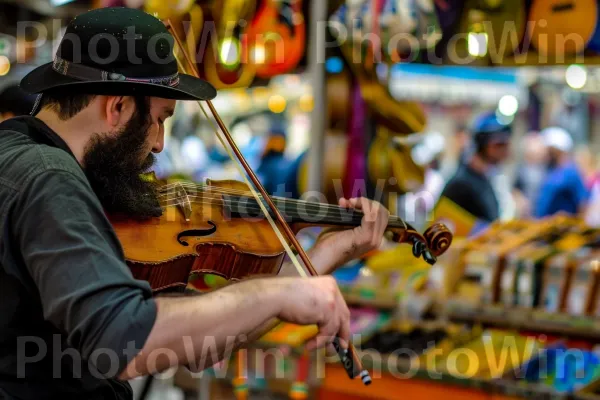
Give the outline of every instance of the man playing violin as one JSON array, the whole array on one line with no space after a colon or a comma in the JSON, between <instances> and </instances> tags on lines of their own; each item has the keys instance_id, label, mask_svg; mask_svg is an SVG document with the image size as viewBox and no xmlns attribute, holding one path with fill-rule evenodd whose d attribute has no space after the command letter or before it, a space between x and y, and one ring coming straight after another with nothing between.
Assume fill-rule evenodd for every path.
<instances>
[{"instance_id":1,"label":"man playing violin","mask_svg":"<svg viewBox=\"0 0 600 400\"><path fill-rule=\"evenodd\" d=\"M217 94L207 82L179 73L172 52L173 39L159 20L138 10L116 8L94 10L79 16L70 23L53 62L35 69L20 82L23 89L38 96L32 115L10 119L0 125L0 334L0 398L37 399L75 398L96 399L129 399L133 396L127 380L179 365L209 366L218 360L198 360L206 338L216 345L221 356L229 344L258 338L267 322L276 318L298 324L317 324L320 333L307 346L324 346L336 335L346 342L349 338L349 311L332 277L299 278L286 276L246 280L201 296L153 297L148 283L134 279L124 260L122 248L105 213L124 213L136 219L160 215L155 188L139 177L153 166L154 154L164 149L164 121L172 116L177 100L209 100ZM362 198L339 200L342 207L362 209L364 216L361 227L328 235L308 253L320 274L327 274L345 262L379 246L388 221L388 211L379 204Z\"/></svg>"}]
</instances>

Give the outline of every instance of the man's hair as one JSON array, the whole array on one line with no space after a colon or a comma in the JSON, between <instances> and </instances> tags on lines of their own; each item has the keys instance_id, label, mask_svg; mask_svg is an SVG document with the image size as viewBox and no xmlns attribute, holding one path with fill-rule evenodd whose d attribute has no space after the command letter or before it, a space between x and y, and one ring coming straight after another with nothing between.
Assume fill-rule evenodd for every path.
<instances>
[{"instance_id":1,"label":"man's hair","mask_svg":"<svg viewBox=\"0 0 600 400\"><path fill-rule=\"evenodd\" d=\"M63 94L56 92L48 92L43 94L39 107L48 109L56 113L61 120L67 120L75 116L90 104L96 96L89 94L79 94L67 93Z\"/></svg>"},{"instance_id":2,"label":"man's hair","mask_svg":"<svg viewBox=\"0 0 600 400\"><path fill-rule=\"evenodd\" d=\"M88 106L94 99L97 95L87 94L79 94L75 93L62 94L54 92L47 93L44 93L39 107L48 109L56 113L61 120L67 120L72 118ZM145 96L134 96L134 100L138 111L144 115L148 114L150 105L150 99Z\"/></svg>"}]
</instances>

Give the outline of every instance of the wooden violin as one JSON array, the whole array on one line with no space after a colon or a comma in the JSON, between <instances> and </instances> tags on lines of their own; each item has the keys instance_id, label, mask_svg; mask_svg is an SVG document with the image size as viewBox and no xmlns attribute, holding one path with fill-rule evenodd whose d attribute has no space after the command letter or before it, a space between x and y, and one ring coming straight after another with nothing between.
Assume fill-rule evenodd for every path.
<instances>
[{"instance_id":1,"label":"wooden violin","mask_svg":"<svg viewBox=\"0 0 600 400\"><path fill-rule=\"evenodd\" d=\"M245 183L234 181L209 181L202 185L186 182L179 182L163 185L159 188L159 197L163 213L161 217L140 221L111 217L111 221L123 246L127 262L135 278L148 281L155 292L185 288L191 274L211 274L220 276L228 280L239 280L255 275L277 275L285 258L285 250ZM353 228L361 224L362 212L328 204L278 197L270 197L295 233L308 226L339 227ZM452 239L450 231L442 224L433 225L422 235L398 217L390 216L388 230L395 242L412 244L415 257L422 257L431 264L450 246Z\"/></svg>"}]
</instances>

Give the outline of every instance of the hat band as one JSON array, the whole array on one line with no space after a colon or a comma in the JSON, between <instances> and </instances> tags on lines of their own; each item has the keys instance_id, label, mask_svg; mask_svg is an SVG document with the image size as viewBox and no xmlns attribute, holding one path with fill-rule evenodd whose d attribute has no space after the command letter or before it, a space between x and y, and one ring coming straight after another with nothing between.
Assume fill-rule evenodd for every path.
<instances>
[{"instance_id":1,"label":"hat band","mask_svg":"<svg viewBox=\"0 0 600 400\"><path fill-rule=\"evenodd\" d=\"M118 73L110 72L80 64L76 64L56 56L53 62L53 70L65 76L84 81L122 81L155 84L165 86L174 87L179 84L179 75L178 73L168 76L145 78L130 78Z\"/></svg>"}]
</instances>

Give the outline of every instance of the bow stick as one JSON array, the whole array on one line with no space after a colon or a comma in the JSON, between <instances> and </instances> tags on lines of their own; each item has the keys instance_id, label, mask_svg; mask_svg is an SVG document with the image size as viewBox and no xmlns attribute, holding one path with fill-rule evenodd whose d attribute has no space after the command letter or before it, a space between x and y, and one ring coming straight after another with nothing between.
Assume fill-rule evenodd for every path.
<instances>
[{"instance_id":1,"label":"bow stick","mask_svg":"<svg viewBox=\"0 0 600 400\"><path fill-rule=\"evenodd\" d=\"M261 194L283 229L287 238L297 250L300 257L311 276L318 276L308 256L298 241L293 232L245 159L217 111L211 100L205 100L208 106L223 135L227 141L232 151L250 179ZM356 376L360 376L362 381L366 386L372 382L369 373L364 369L355 349L351 342L348 344L348 348L344 349L341 344L339 338L336 337L332 343L349 377L353 380ZM295 258L288 245L281 236L276 225L272 221L259 196L253 189L251 185L248 185L266 217L270 222L283 245L290 256L300 275L305 276L304 272ZM192 61L176 31L169 20L166 20L166 26L171 32L186 61L190 68L190 71L195 77L200 78L196 65ZM197 102L203 110L201 103Z\"/></svg>"}]
</instances>

